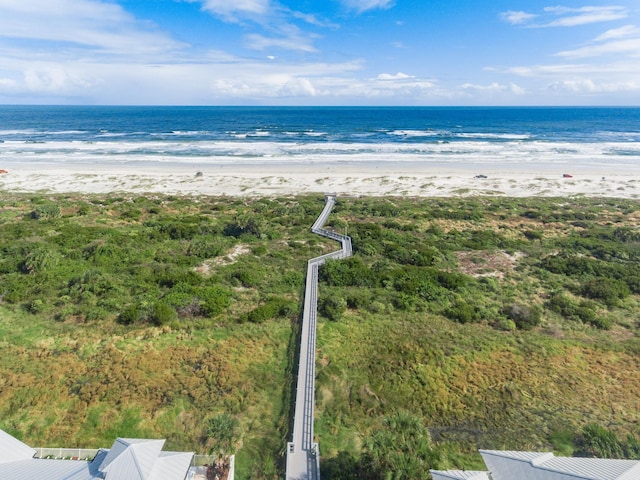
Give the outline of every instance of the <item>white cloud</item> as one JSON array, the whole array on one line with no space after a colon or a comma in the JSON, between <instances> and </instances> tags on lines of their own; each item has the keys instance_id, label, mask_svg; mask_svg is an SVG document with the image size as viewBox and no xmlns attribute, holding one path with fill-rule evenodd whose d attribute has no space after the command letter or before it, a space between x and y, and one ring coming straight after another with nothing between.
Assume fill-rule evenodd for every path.
<instances>
[{"instance_id":1,"label":"white cloud","mask_svg":"<svg viewBox=\"0 0 640 480\"><path fill-rule=\"evenodd\" d=\"M627 25L616 29L611 29L596 37L590 44L574 49L558 52L556 56L567 58L576 58L626 56L627 58L634 59L640 58L640 28L634 25Z\"/></svg>"},{"instance_id":2,"label":"white cloud","mask_svg":"<svg viewBox=\"0 0 640 480\"><path fill-rule=\"evenodd\" d=\"M250 34L245 37L247 49L248 48L255 50L264 50L273 47L294 51L307 52L316 52L317 50L312 44L310 38L297 35L292 35L288 37L275 38L271 37L271 38L258 34Z\"/></svg>"},{"instance_id":3,"label":"white cloud","mask_svg":"<svg viewBox=\"0 0 640 480\"><path fill-rule=\"evenodd\" d=\"M394 6L394 0L343 0L343 2L348 8L356 11L360 13L370 10L377 9L388 9Z\"/></svg>"},{"instance_id":4,"label":"white cloud","mask_svg":"<svg viewBox=\"0 0 640 480\"><path fill-rule=\"evenodd\" d=\"M126 12L117 4L94 0L33 0L22 2L0 0L0 39L36 40L60 43L49 47L51 50L62 51L72 48L90 48L99 49L93 53L127 55L147 55L183 48L185 45L172 39L167 35L156 30L146 23L140 22Z\"/></svg>"},{"instance_id":5,"label":"white cloud","mask_svg":"<svg viewBox=\"0 0 640 480\"><path fill-rule=\"evenodd\" d=\"M604 78L604 79L616 76L623 78L635 78L635 76L640 76L640 62L617 61L604 64L592 63L545 64L526 66L519 66L503 68L493 68L488 70L501 73L503 74L534 78L557 77L597 76Z\"/></svg>"},{"instance_id":6,"label":"white cloud","mask_svg":"<svg viewBox=\"0 0 640 480\"><path fill-rule=\"evenodd\" d=\"M237 77L228 76L217 80L211 85L215 95L223 97L233 97L279 99L291 97L318 103L335 101L331 99L406 99L419 100L438 93L434 80L421 79L405 74L382 74L373 78L363 79L352 74L361 68L360 63L348 63L338 68L334 65L318 64L296 67L279 64L279 71L267 70L263 66L255 65L251 74Z\"/></svg>"},{"instance_id":7,"label":"white cloud","mask_svg":"<svg viewBox=\"0 0 640 480\"><path fill-rule=\"evenodd\" d=\"M402 80L414 78L416 77L412 76L411 76L401 72L396 73L398 74L391 74L385 73L379 74L376 78L379 80Z\"/></svg>"},{"instance_id":8,"label":"white cloud","mask_svg":"<svg viewBox=\"0 0 640 480\"><path fill-rule=\"evenodd\" d=\"M627 25L622 27L614 29L609 30L597 37L594 41L602 41L627 37L636 35L640 36L640 28L634 25Z\"/></svg>"},{"instance_id":9,"label":"white cloud","mask_svg":"<svg viewBox=\"0 0 640 480\"><path fill-rule=\"evenodd\" d=\"M295 78L286 82L279 90L279 95L282 96L298 97L299 96L316 96L318 93L311 80L304 78Z\"/></svg>"},{"instance_id":10,"label":"white cloud","mask_svg":"<svg viewBox=\"0 0 640 480\"><path fill-rule=\"evenodd\" d=\"M464 90L474 91L494 94L507 92L518 95L522 95L526 93L525 89L514 83L511 83L507 85L496 82L492 82L491 84L487 85L481 85L469 83L462 84L460 87Z\"/></svg>"},{"instance_id":11,"label":"white cloud","mask_svg":"<svg viewBox=\"0 0 640 480\"><path fill-rule=\"evenodd\" d=\"M636 58L640 58L640 37L636 38L612 41L600 44L586 46L576 49L558 52L556 55L560 57L571 58L580 58L595 57L607 55L626 54Z\"/></svg>"},{"instance_id":12,"label":"white cloud","mask_svg":"<svg viewBox=\"0 0 640 480\"><path fill-rule=\"evenodd\" d=\"M243 17L248 15L253 16L259 16L264 15L269 11L270 5L269 0L205 0L201 1L197 0L188 0L191 1L198 1L203 4L203 9L216 15L223 17L228 20L234 21L239 17Z\"/></svg>"},{"instance_id":13,"label":"white cloud","mask_svg":"<svg viewBox=\"0 0 640 480\"><path fill-rule=\"evenodd\" d=\"M71 70L60 65L42 64L44 65L35 65L24 71L24 82L28 90L33 92L44 93L68 94L80 90L84 90L92 86L90 82L81 74L77 74Z\"/></svg>"},{"instance_id":14,"label":"white cloud","mask_svg":"<svg viewBox=\"0 0 640 480\"><path fill-rule=\"evenodd\" d=\"M542 13L538 14L522 11L508 11L500 13L500 18L504 21L513 25L523 25L540 28L547 27L572 27L596 23L607 22L627 18L629 14L626 8L621 6L586 6L578 8L571 8L562 6L544 7Z\"/></svg>"},{"instance_id":15,"label":"white cloud","mask_svg":"<svg viewBox=\"0 0 640 480\"><path fill-rule=\"evenodd\" d=\"M263 51L269 48L276 48L300 52L317 52L317 48L313 44L318 36L306 33L296 26L296 21L322 28L339 28L335 24L321 20L314 15L288 9L276 2L265 0L186 0L203 4L203 10L219 17L224 21L234 23L242 23L245 28L255 30L244 37L246 48Z\"/></svg>"},{"instance_id":16,"label":"white cloud","mask_svg":"<svg viewBox=\"0 0 640 480\"><path fill-rule=\"evenodd\" d=\"M312 25L324 28L330 28L335 29L340 28L338 24L326 20L320 19L314 15L296 11L290 11L291 15L295 18L300 19L309 24Z\"/></svg>"},{"instance_id":17,"label":"white cloud","mask_svg":"<svg viewBox=\"0 0 640 480\"><path fill-rule=\"evenodd\" d=\"M9 91L13 89L18 86L18 84L14 79L6 78L0 78L0 91L4 90Z\"/></svg>"},{"instance_id":18,"label":"white cloud","mask_svg":"<svg viewBox=\"0 0 640 480\"><path fill-rule=\"evenodd\" d=\"M537 15L529 13L522 11L507 11L499 14L501 19L506 22L514 25L518 25L526 23L531 20L537 17Z\"/></svg>"},{"instance_id":19,"label":"white cloud","mask_svg":"<svg viewBox=\"0 0 640 480\"><path fill-rule=\"evenodd\" d=\"M314 91L305 80L320 78L326 74L346 75L360 68L358 64L319 64L297 65L278 63L277 67L269 60L262 61L235 58L206 63L186 62L179 64L159 64L91 62L76 61L63 63L51 62L39 62L35 66L26 60L15 65L17 71L10 76L0 73L6 80L0 83L0 95L25 95L35 99L47 95L69 100L76 98L78 103L164 104L214 104L290 96L297 91L301 97ZM0 72L7 62L0 56Z\"/></svg>"},{"instance_id":20,"label":"white cloud","mask_svg":"<svg viewBox=\"0 0 640 480\"><path fill-rule=\"evenodd\" d=\"M640 91L640 81L633 80L608 82L589 79L570 79L552 83L549 85L549 89L558 91L567 92L574 94L587 94L618 93L635 92Z\"/></svg>"},{"instance_id":21,"label":"white cloud","mask_svg":"<svg viewBox=\"0 0 640 480\"><path fill-rule=\"evenodd\" d=\"M633 24L606 30L589 42L557 52L552 56L564 59L558 63L513 66L505 68L488 68L487 71L498 72L506 76L515 76L521 78L525 85L527 96L564 95L568 98L596 98L597 93L603 96L616 96L622 100L624 94L638 94L640 71L640 29ZM614 21L628 17L629 13L624 6L585 6L578 8L560 6L546 7L535 17L529 17L523 12L505 12L502 16L504 20L516 25L520 20L528 27L540 28L545 27L570 27ZM480 91L482 86L466 85L462 88ZM494 83L486 87L499 89L502 84ZM511 90L516 93L518 87Z\"/></svg>"},{"instance_id":22,"label":"white cloud","mask_svg":"<svg viewBox=\"0 0 640 480\"><path fill-rule=\"evenodd\" d=\"M559 7L546 7L543 11L562 17L541 26L554 27L569 27L611 21L625 18L629 15L624 7L616 6L611 6L597 7L587 6L579 8L570 8L557 6Z\"/></svg>"}]
</instances>

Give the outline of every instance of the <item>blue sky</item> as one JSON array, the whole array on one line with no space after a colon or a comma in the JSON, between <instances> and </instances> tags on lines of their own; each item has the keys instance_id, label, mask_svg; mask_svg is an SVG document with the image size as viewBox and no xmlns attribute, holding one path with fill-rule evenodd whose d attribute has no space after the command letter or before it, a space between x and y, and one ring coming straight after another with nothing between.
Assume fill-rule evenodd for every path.
<instances>
[{"instance_id":1,"label":"blue sky","mask_svg":"<svg viewBox=\"0 0 640 480\"><path fill-rule=\"evenodd\" d=\"M640 105L640 3L636 0L614 0L605 2L510 0L0 0L0 103L27 104L294 105Z\"/></svg>"}]
</instances>

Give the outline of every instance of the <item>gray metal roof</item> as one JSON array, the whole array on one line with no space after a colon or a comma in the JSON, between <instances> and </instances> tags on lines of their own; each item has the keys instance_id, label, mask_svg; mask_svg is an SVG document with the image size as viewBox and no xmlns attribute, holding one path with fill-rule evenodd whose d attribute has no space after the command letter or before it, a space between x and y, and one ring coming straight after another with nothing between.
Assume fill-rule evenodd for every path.
<instances>
[{"instance_id":1,"label":"gray metal roof","mask_svg":"<svg viewBox=\"0 0 640 480\"><path fill-rule=\"evenodd\" d=\"M168 479L177 480L184 480L185 474L189 469L193 455L192 453L176 452L162 452L154 464L153 469L147 480L164 480Z\"/></svg>"},{"instance_id":2,"label":"gray metal roof","mask_svg":"<svg viewBox=\"0 0 640 480\"><path fill-rule=\"evenodd\" d=\"M110 451L100 468L100 471L106 474L106 479L113 478L120 480L148 480L153 469L154 464L158 458L164 444L164 440L124 439L118 438L114 444L113 453Z\"/></svg>"},{"instance_id":3,"label":"gray metal roof","mask_svg":"<svg viewBox=\"0 0 640 480\"><path fill-rule=\"evenodd\" d=\"M8 434L2 430L0 430L0 464L17 460L32 459L36 452L36 450L28 446L19 440Z\"/></svg>"},{"instance_id":4,"label":"gray metal roof","mask_svg":"<svg viewBox=\"0 0 640 480\"><path fill-rule=\"evenodd\" d=\"M452 470L441 471L433 470L429 470L434 480L489 480L488 472L482 471L474 471Z\"/></svg>"},{"instance_id":5,"label":"gray metal roof","mask_svg":"<svg viewBox=\"0 0 640 480\"><path fill-rule=\"evenodd\" d=\"M489 466L494 477L501 478L501 473L495 469L512 471L505 463L503 468L499 462L491 461L487 457L499 457L508 461L513 461L528 465L528 472L538 472L537 478L544 478L544 472L565 475L574 479L591 480L640 480L640 461L634 460L601 459L597 458L563 457L556 457L550 452L529 452L507 451L479 450L488 466Z\"/></svg>"},{"instance_id":6,"label":"gray metal roof","mask_svg":"<svg viewBox=\"0 0 640 480\"><path fill-rule=\"evenodd\" d=\"M161 452L165 440L129 439L117 438L110 450L100 450L92 461L36 459L32 458L36 451L11 436L0 430L0 480L99 480L184 480L186 476L193 456L193 452Z\"/></svg>"},{"instance_id":7,"label":"gray metal roof","mask_svg":"<svg viewBox=\"0 0 640 480\"><path fill-rule=\"evenodd\" d=\"M537 467L546 470L574 475L580 478L596 480L621 480L627 478L640 479L640 462L633 460L621 460L590 458L581 458L553 457ZM625 475L635 472L635 476L631 477Z\"/></svg>"},{"instance_id":8,"label":"gray metal roof","mask_svg":"<svg viewBox=\"0 0 640 480\"><path fill-rule=\"evenodd\" d=\"M49 479L64 480L68 479L73 480L91 480L98 477L93 477L90 472L89 462L84 461L62 460L28 459L0 464L0 477L2 480Z\"/></svg>"},{"instance_id":9,"label":"gray metal roof","mask_svg":"<svg viewBox=\"0 0 640 480\"><path fill-rule=\"evenodd\" d=\"M516 451L498 450L484 450L480 449L479 451L482 456L487 455L491 455L508 458L510 459L523 461L530 462L535 460L539 462L542 458L543 459L553 458L553 453L549 452Z\"/></svg>"}]
</instances>

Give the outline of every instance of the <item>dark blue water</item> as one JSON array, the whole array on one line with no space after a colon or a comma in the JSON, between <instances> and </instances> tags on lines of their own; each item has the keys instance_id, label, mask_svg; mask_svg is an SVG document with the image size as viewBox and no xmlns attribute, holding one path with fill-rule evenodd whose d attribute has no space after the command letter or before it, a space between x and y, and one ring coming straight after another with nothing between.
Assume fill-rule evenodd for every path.
<instances>
[{"instance_id":1,"label":"dark blue water","mask_svg":"<svg viewBox=\"0 0 640 480\"><path fill-rule=\"evenodd\" d=\"M640 162L640 108L459 108L247 107L120 107L0 106L0 159L5 163L182 163L218 164L252 162L292 163L321 162L434 162L511 164L521 162L588 164L634 165Z\"/></svg>"}]
</instances>

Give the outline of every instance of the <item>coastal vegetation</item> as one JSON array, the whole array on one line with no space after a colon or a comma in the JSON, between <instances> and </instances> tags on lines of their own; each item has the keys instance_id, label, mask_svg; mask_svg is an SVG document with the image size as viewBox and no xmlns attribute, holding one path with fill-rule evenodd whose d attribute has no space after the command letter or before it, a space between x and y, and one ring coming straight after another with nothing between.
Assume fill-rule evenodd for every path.
<instances>
[{"instance_id":1,"label":"coastal vegetation","mask_svg":"<svg viewBox=\"0 0 640 480\"><path fill-rule=\"evenodd\" d=\"M320 270L316 427L324 478L384 478L391 471L399 478L422 477L429 468L480 468L477 448L553 449L562 454L638 457L640 378L640 201L620 199L472 198L340 198L327 226L352 236L354 257L328 263ZM279 478L289 432L297 337L307 259L336 249L336 244L308 232L324 204L321 197L246 198L115 195L4 194L0 205L0 427L32 445L96 447L110 444L114 437L167 437L169 448L196 451L237 452L238 478ZM400 446L393 455L385 454L391 444Z\"/></svg>"}]
</instances>

